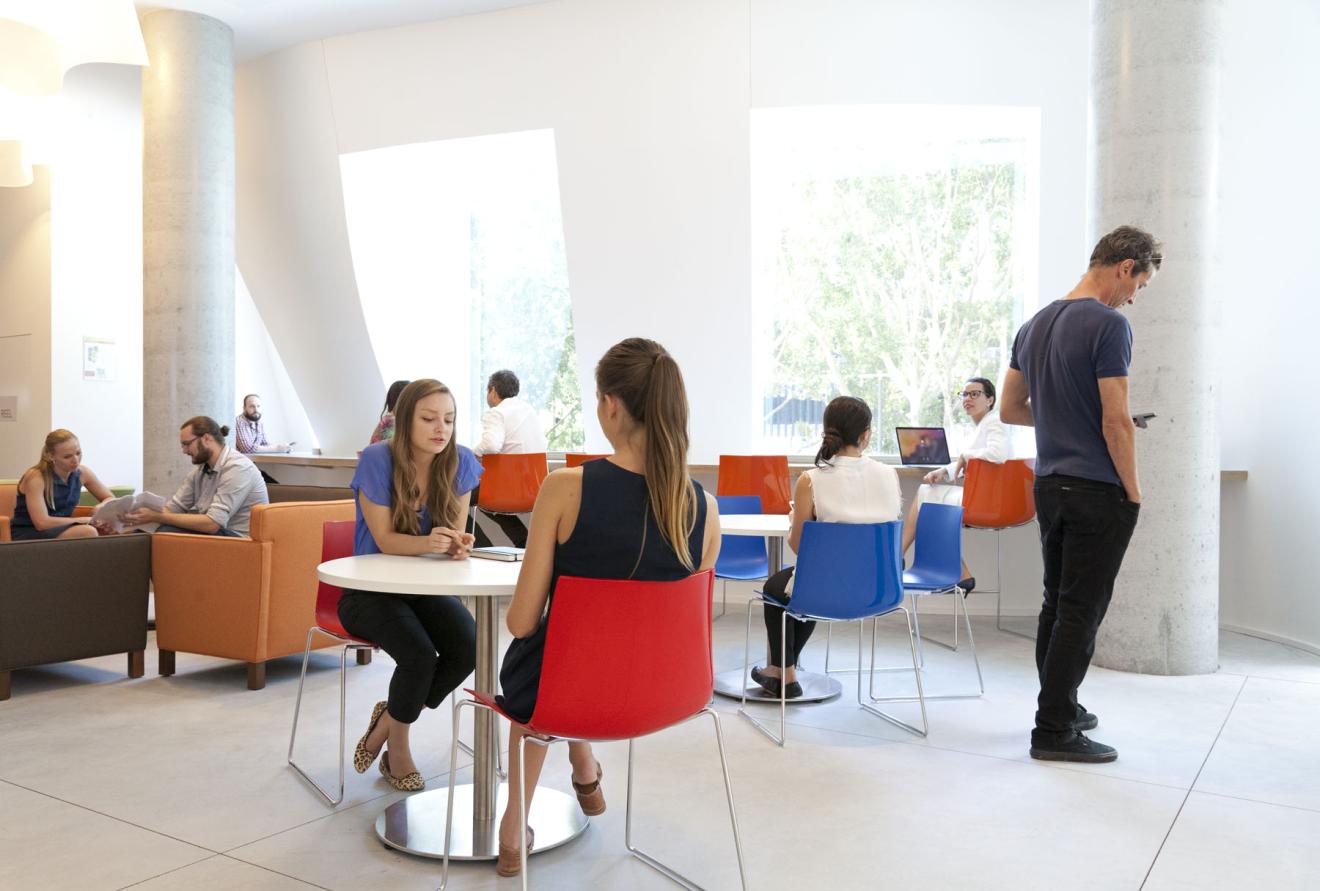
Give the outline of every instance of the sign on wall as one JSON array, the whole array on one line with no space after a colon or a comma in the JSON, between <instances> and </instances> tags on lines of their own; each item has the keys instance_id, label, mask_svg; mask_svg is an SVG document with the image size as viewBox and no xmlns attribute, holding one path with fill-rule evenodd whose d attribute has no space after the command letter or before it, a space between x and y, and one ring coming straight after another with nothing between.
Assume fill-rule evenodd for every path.
<instances>
[{"instance_id":1,"label":"sign on wall","mask_svg":"<svg viewBox=\"0 0 1320 891\"><path fill-rule=\"evenodd\" d=\"M83 337L83 380L88 381L115 381L115 341L107 339Z\"/></svg>"},{"instance_id":2,"label":"sign on wall","mask_svg":"<svg viewBox=\"0 0 1320 891\"><path fill-rule=\"evenodd\" d=\"M0 396L0 422L17 422L18 418L18 411L17 406L18 396Z\"/></svg>"}]
</instances>

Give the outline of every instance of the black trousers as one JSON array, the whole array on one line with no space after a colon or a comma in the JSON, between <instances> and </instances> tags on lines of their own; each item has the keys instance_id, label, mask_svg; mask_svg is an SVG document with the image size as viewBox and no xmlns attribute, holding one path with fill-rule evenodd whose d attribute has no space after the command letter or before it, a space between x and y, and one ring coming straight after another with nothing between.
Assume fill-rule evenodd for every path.
<instances>
[{"instance_id":1,"label":"black trousers","mask_svg":"<svg viewBox=\"0 0 1320 891\"><path fill-rule=\"evenodd\" d=\"M435 709L474 669L476 656L475 621L457 597L392 594L345 590L339 602L338 613L344 628L354 635L377 644L395 660L396 668L390 683L388 702L389 715L401 723L410 724L417 720L423 706Z\"/></svg>"},{"instance_id":2,"label":"black trousers","mask_svg":"<svg viewBox=\"0 0 1320 891\"><path fill-rule=\"evenodd\" d=\"M816 622L798 620L790 616L786 619L783 631L784 639L781 646L781 617L785 611L781 608L767 604L763 610L770 651L770 664L782 669L785 665L783 653L787 652L791 660L788 665L798 665L801 653L816 627ZM787 604L791 598L784 592L795 567L788 567L768 579L763 589L765 595L783 604Z\"/></svg>"},{"instance_id":3,"label":"black trousers","mask_svg":"<svg viewBox=\"0 0 1320 891\"><path fill-rule=\"evenodd\" d=\"M1122 486L1062 475L1050 475L1036 479L1034 491L1044 564L1044 593L1036 643L1036 662L1041 684L1032 743L1057 743L1070 741L1076 732L1073 725L1081 710L1076 696L1094 654L1096 636L1111 599L1115 581L1138 518L1140 505L1127 501Z\"/></svg>"}]
</instances>

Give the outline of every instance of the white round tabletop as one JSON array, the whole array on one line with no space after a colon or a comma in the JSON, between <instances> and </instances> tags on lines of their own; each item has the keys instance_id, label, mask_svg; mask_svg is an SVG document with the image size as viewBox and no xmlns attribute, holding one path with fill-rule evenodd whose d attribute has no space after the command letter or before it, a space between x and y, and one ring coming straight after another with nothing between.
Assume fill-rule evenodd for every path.
<instances>
[{"instance_id":1,"label":"white round tabletop","mask_svg":"<svg viewBox=\"0 0 1320 891\"><path fill-rule=\"evenodd\" d=\"M441 556L407 556L373 554L335 559L321 564L317 568L318 579L329 584L358 590L415 595L442 595L491 597L513 594L522 564L517 561L502 561L474 558L454 560Z\"/></svg>"},{"instance_id":2,"label":"white round tabletop","mask_svg":"<svg viewBox=\"0 0 1320 891\"><path fill-rule=\"evenodd\" d=\"M787 537L791 526L791 516L778 514L731 514L720 516L721 534L768 537Z\"/></svg>"}]
</instances>

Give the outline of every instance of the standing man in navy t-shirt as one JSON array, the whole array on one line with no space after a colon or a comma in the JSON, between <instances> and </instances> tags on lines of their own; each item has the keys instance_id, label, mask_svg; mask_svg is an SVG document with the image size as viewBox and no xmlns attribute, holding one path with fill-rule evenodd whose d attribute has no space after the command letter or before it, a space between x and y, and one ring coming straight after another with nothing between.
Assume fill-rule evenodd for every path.
<instances>
[{"instance_id":1,"label":"standing man in navy t-shirt","mask_svg":"<svg viewBox=\"0 0 1320 891\"><path fill-rule=\"evenodd\" d=\"M1087 273L1069 294L1042 309L1018 331L1002 392L1001 419L1008 424L1035 426L1037 449L1035 499L1044 563L1044 594L1036 643L1036 661L1041 684L1030 755L1041 760L1104 762L1116 760L1117 750L1087 738L1082 732L1096 727L1099 719L1078 704L1077 694L1093 655L1096 636L1112 596L1114 582L1137 521L1141 499L1135 455L1134 426L1128 404L1128 370L1131 359L1131 326L1117 308L1134 302L1136 293L1150 282L1162 263L1161 246L1151 234L1125 225L1103 237L1093 251Z\"/></svg>"}]
</instances>

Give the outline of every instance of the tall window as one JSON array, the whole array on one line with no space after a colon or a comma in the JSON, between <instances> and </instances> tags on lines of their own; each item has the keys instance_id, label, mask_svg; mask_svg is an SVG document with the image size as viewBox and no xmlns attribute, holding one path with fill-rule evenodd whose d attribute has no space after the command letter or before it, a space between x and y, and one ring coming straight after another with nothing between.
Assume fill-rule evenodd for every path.
<instances>
[{"instance_id":1,"label":"tall window","mask_svg":"<svg viewBox=\"0 0 1320 891\"><path fill-rule=\"evenodd\" d=\"M343 155L340 160L349 238L364 319L384 381L437 376L455 392L459 413L459 441L470 445L479 439L481 414L485 411L485 383L490 373L507 367L521 379L521 396L539 411L550 449L581 448L584 441L553 132L541 130L391 147Z\"/></svg>"},{"instance_id":2,"label":"tall window","mask_svg":"<svg viewBox=\"0 0 1320 891\"><path fill-rule=\"evenodd\" d=\"M753 289L761 347L757 369L762 449L795 453L815 451L824 404L841 393L865 399L876 413L875 449L893 454L895 425L946 426L955 449L971 430L955 395L968 375L1002 381L1015 328L1035 302L1038 238L1039 113L1037 109L946 106L874 105L755 110L752 115Z\"/></svg>"}]
</instances>

